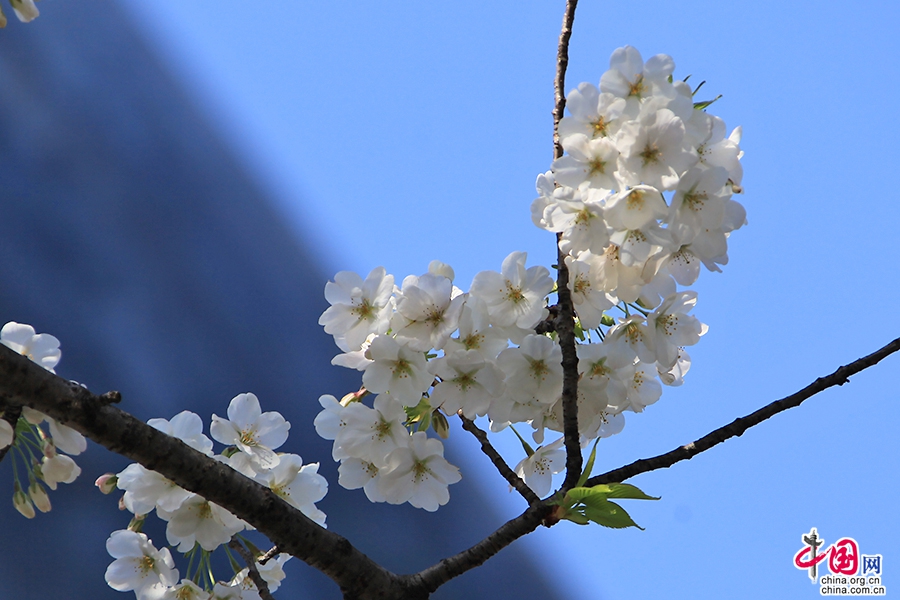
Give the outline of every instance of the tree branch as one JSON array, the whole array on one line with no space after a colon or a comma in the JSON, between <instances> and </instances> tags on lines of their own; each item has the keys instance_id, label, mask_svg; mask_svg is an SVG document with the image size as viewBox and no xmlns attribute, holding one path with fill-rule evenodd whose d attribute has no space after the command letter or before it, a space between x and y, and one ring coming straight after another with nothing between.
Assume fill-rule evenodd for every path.
<instances>
[{"instance_id":1,"label":"tree branch","mask_svg":"<svg viewBox=\"0 0 900 600\"><path fill-rule=\"evenodd\" d=\"M554 507L538 504L531 506L522 514L506 523L485 539L466 550L446 559L416 574L403 577L411 589L421 588L430 593L453 578L482 564L517 539L535 530Z\"/></svg>"},{"instance_id":2,"label":"tree branch","mask_svg":"<svg viewBox=\"0 0 900 600\"><path fill-rule=\"evenodd\" d=\"M256 566L256 561L249 550L243 546L236 536L233 536L228 545L239 554L246 564L248 569L248 575L256 587L259 595L262 600L274 600L266 582L261 576Z\"/></svg>"},{"instance_id":3,"label":"tree branch","mask_svg":"<svg viewBox=\"0 0 900 600\"><path fill-rule=\"evenodd\" d=\"M563 418L563 428L566 452L566 474L562 489L567 490L574 486L580 476L583 462L579 438L577 407L578 363L574 330L574 308L569 287L569 276L564 254L559 249L561 234L557 233L557 288L559 315L555 327L562 353L563 383L562 396ZM568 46L572 31L577 0L567 0L559 42L556 71L554 86L555 91L554 124L554 158L560 158L564 153L559 139L558 127L565 108L565 76L568 63Z\"/></svg>"},{"instance_id":4,"label":"tree branch","mask_svg":"<svg viewBox=\"0 0 900 600\"><path fill-rule=\"evenodd\" d=\"M523 480L511 469L489 441L486 433L477 426L474 421L464 416L462 410L459 410L458 415L462 422L463 428L473 434L481 444L481 448L484 454L488 456L493 464L510 485L531 505L539 503L540 499Z\"/></svg>"},{"instance_id":5,"label":"tree branch","mask_svg":"<svg viewBox=\"0 0 900 600\"><path fill-rule=\"evenodd\" d=\"M560 142L558 132L558 125L563 116L566 102L565 89L565 78L568 62L568 47L572 32L573 23L578 0L567 0L558 47L556 74L554 83L555 99L555 104L553 112L554 124L554 159L560 158L563 154L563 149Z\"/></svg>"},{"instance_id":6,"label":"tree branch","mask_svg":"<svg viewBox=\"0 0 900 600\"><path fill-rule=\"evenodd\" d=\"M741 436L746 430L783 411L797 406L810 397L828 388L849 382L849 377L858 373L876 364L886 357L900 350L900 338L897 338L877 351L839 368L831 374L817 379L809 385L795 393L780 400L775 401L760 409L727 425L715 430L691 443L661 455L636 461L630 464L591 478L584 485L589 486L614 482L621 482L642 473L669 467L680 461L689 459L734 436Z\"/></svg>"}]
</instances>

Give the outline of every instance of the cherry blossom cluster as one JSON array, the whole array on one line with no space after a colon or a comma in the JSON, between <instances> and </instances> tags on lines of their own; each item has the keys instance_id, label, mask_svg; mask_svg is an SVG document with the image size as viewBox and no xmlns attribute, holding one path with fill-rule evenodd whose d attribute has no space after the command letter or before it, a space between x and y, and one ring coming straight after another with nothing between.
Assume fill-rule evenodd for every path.
<instances>
[{"instance_id":1,"label":"cherry blossom cluster","mask_svg":"<svg viewBox=\"0 0 900 600\"><path fill-rule=\"evenodd\" d=\"M708 327L690 314L698 294L677 288L695 283L701 263L714 272L727 262L727 237L746 222L745 210L731 195L741 192L740 128L725 136L725 122L704 110L712 102L695 102L689 84L673 80L674 62L660 54L645 62L634 47L616 49L598 88L585 82L567 96L570 114L559 123L560 142L566 153L539 177L531 215L536 225L557 234L575 309L579 339L578 423L582 444L622 431L625 411L640 412L661 397L662 385L679 386L692 363L684 348L697 343ZM342 398L322 395L316 425L319 435L333 441L333 459L341 462L339 483L350 489L363 488L371 502L408 503L432 511L449 501L448 485L459 480L458 470L444 460L441 441L425 437L429 422L442 437L446 435L446 417L459 413L469 419L487 416L493 433L515 424L528 423L536 443L543 443L545 429L562 432L562 355L548 298L555 288L547 267L526 265L526 253L513 251L503 262L500 272L478 272L466 294L454 285L453 269L435 260L424 275L406 277L398 287L381 266L363 277L342 271L324 289L330 305L318 321L342 351L332 363L362 371L362 389ZM540 496L550 491L552 475L563 468L562 438L534 450L522 439L527 456L514 470ZM375 395L371 407L362 401L370 393Z\"/></svg>"},{"instance_id":2,"label":"cherry blossom cluster","mask_svg":"<svg viewBox=\"0 0 900 600\"><path fill-rule=\"evenodd\" d=\"M51 511L51 503L44 485L55 491L59 483L71 483L81 474L81 469L69 455L78 455L86 449L86 440L81 434L34 409L24 407L14 429L8 420L0 418L0 451L6 450L12 460L14 475L14 489L13 504L20 513L28 518L35 517L35 507L42 512ZM61 357L60 344L58 339L48 334L37 334L32 326L8 321L0 331L0 343L19 353L53 373ZM28 484L23 487L20 478L19 463L27 474Z\"/></svg>"},{"instance_id":3,"label":"cherry blossom cluster","mask_svg":"<svg viewBox=\"0 0 900 600\"><path fill-rule=\"evenodd\" d=\"M260 597L246 570L237 572L227 583L211 580L201 566L210 564L210 554L250 526L220 506L182 488L161 475L134 462L118 474L101 477L96 484L104 491L111 491L115 486L124 491L121 506L136 515L128 529L114 532L106 546L115 560L107 571L106 578L110 586L119 591L134 591L138 599L172 598L254 600ZM290 424L277 412L262 412L257 396L245 392L232 399L227 411L227 419L213 415L210 433L213 439L227 446L221 455L213 455L213 443L203 432L203 423L198 415L185 410L171 419L152 419L147 423L162 432L179 439L194 449L224 463L270 489L315 522L324 527L326 515L314 505L327 493L327 482L318 472L318 463L304 465L300 456L274 452L287 440ZM178 574L168 549L157 550L147 536L140 532L144 518L153 511L166 523L166 537L169 545L188 555L197 566L194 574L178 583ZM285 576L281 568L286 556L257 567L272 591Z\"/></svg>"},{"instance_id":4,"label":"cherry blossom cluster","mask_svg":"<svg viewBox=\"0 0 900 600\"><path fill-rule=\"evenodd\" d=\"M567 154L554 161L550 171L537 178L538 199L532 204L532 218L539 227L560 234L560 247L576 270L576 285L587 286L595 294L609 294L612 300L658 305L661 290L672 290L671 278L686 287L697 280L701 263L714 272L727 262L727 237L746 222L746 212L731 194L741 191L740 127L726 137L725 122L703 110L712 102L693 102L694 90L684 81L673 81L674 61L667 55L656 55L645 63L637 50L629 46L614 51L609 70L602 75L599 88L584 82L566 96L570 115L561 120L559 127L560 142ZM601 301L582 308L580 318L595 326Z\"/></svg>"}]
</instances>

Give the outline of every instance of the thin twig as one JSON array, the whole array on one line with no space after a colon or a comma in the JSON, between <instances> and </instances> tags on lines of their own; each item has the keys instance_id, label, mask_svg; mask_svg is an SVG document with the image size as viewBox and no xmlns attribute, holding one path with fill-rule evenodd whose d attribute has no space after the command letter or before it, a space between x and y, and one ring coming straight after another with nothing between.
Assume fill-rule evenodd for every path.
<instances>
[{"instance_id":1,"label":"thin twig","mask_svg":"<svg viewBox=\"0 0 900 600\"><path fill-rule=\"evenodd\" d=\"M780 400L775 401L760 409L727 425L715 430L691 443L661 455L636 461L630 464L591 478L585 484L589 486L613 482L621 482L642 473L669 467L678 462L689 459L734 436L741 436L746 430L783 411L800 405L803 401L828 388L848 382L850 376L876 364L887 356L900 350L900 338L897 338L877 351L839 368L831 374L817 379L809 385L795 393Z\"/></svg>"},{"instance_id":2,"label":"thin twig","mask_svg":"<svg viewBox=\"0 0 900 600\"><path fill-rule=\"evenodd\" d=\"M574 308L569 287L569 276L564 254L558 249L561 234L557 234L557 288L559 316L555 327L562 353L563 385L562 393L563 425L566 453L566 475L562 488L564 492L574 486L580 476L583 462L579 438L577 407L578 363L574 330ZM559 41L555 83L555 105L553 113L554 123L554 158L560 158L564 153L559 139L558 127L565 108L565 76L568 63L568 47L573 25L577 0L567 0Z\"/></svg>"},{"instance_id":3,"label":"thin twig","mask_svg":"<svg viewBox=\"0 0 900 600\"><path fill-rule=\"evenodd\" d=\"M556 74L554 85L555 93L555 104L553 112L554 124L554 159L560 158L563 154L563 149L560 142L558 132L558 125L563 116L566 102L565 89L565 78L568 62L568 47L578 0L567 0L558 47Z\"/></svg>"},{"instance_id":4,"label":"thin twig","mask_svg":"<svg viewBox=\"0 0 900 600\"><path fill-rule=\"evenodd\" d=\"M234 550L240 555L247 565L248 571L248 575L256 587L259 595L263 600L274 600L269 590L266 582L261 576L256 566L256 561L248 549L243 546L237 538L237 536L233 536L227 545Z\"/></svg>"},{"instance_id":5,"label":"thin twig","mask_svg":"<svg viewBox=\"0 0 900 600\"><path fill-rule=\"evenodd\" d=\"M281 549L276 545L260 557L257 561L258 563L263 565L270 560L275 556L282 553Z\"/></svg>"},{"instance_id":6,"label":"thin twig","mask_svg":"<svg viewBox=\"0 0 900 600\"><path fill-rule=\"evenodd\" d=\"M487 455L499 472L514 489L531 505L539 503L540 499L527 485L508 465L492 445L488 439L487 434L476 425L473 420L466 418L461 409L458 413L458 415L462 423L463 428L473 434L481 444L481 448L484 454Z\"/></svg>"}]
</instances>

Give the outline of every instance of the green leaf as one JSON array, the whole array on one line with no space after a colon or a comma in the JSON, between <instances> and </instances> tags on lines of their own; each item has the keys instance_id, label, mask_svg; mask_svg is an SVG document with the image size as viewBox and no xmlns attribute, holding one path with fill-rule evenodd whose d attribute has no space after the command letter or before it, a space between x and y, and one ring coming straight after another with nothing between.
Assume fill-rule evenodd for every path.
<instances>
[{"instance_id":1,"label":"green leaf","mask_svg":"<svg viewBox=\"0 0 900 600\"><path fill-rule=\"evenodd\" d=\"M597 505L587 506L584 511L585 516L591 521L603 526L611 528L617 528L636 527L642 530L644 529L636 524L624 509L616 503L605 500Z\"/></svg>"},{"instance_id":2,"label":"green leaf","mask_svg":"<svg viewBox=\"0 0 900 600\"><path fill-rule=\"evenodd\" d=\"M589 499L593 497L606 498L609 493L605 490L597 490L593 488L583 487L577 487L567 491L565 502L571 502L570 506L578 502L585 503Z\"/></svg>"},{"instance_id":3,"label":"green leaf","mask_svg":"<svg viewBox=\"0 0 900 600\"><path fill-rule=\"evenodd\" d=\"M564 519L569 520L579 525L586 525L590 522L589 518L580 512L574 510L570 510L565 513Z\"/></svg>"},{"instance_id":4,"label":"green leaf","mask_svg":"<svg viewBox=\"0 0 900 600\"><path fill-rule=\"evenodd\" d=\"M596 449L600 438L598 437L595 441L592 451L585 466L584 470L576 483L576 487L581 487L588 479L593 468L594 463L596 455Z\"/></svg>"},{"instance_id":5,"label":"green leaf","mask_svg":"<svg viewBox=\"0 0 900 600\"><path fill-rule=\"evenodd\" d=\"M653 497L646 494L635 486L629 484L619 483L613 483L609 484L602 484L595 486L591 489L604 492L606 497L613 498L632 499L655 500L659 500L659 497Z\"/></svg>"}]
</instances>

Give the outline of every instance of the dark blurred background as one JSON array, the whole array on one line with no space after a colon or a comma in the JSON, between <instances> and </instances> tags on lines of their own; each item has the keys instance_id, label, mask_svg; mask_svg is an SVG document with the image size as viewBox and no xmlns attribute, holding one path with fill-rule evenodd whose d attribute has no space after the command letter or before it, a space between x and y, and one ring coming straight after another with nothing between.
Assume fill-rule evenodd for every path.
<instances>
[{"instance_id":1,"label":"dark blurred background","mask_svg":"<svg viewBox=\"0 0 900 600\"><path fill-rule=\"evenodd\" d=\"M314 249L291 231L264 188L166 71L125 14L113 3L54 3L52 16L25 26L13 20L0 34L0 318L26 323L61 339L63 356L57 372L99 393L116 388L123 394L122 408L145 420L192 409L208 423L211 412L223 415L232 396L250 390L259 396L264 410L278 410L293 424L286 450L298 453L308 462L319 461L331 488L321 507L328 515L328 525L392 571L417 571L480 540L501 523L469 480L451 487L452 502L435 515L411 508L369 504L362 493L340 489L328 442L316 436L312 423L321 393L341 394L358 386L357 374L329 366L336 349L315 321L326 307L322 290L327 279ZM78 480L51 493L53 510L28 522L13 509L10 456L0 466L0 598L124 599L105 584L103 573L111 560L104 548L109 532L125 527L131 515L116 511L117 495L101 496L91 484L100 473L123 469L127 462L90 442L87 453L75 459L84 471ZM514 544L487 564L441 588L435 598L484 597L554 598L534 560ZM294 560L278 598L340 598L339 590L329 579ZM147 527L157 546L165 541L160 526Z\"/></svg>"}]
</instances>

